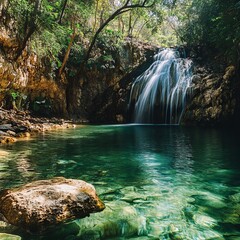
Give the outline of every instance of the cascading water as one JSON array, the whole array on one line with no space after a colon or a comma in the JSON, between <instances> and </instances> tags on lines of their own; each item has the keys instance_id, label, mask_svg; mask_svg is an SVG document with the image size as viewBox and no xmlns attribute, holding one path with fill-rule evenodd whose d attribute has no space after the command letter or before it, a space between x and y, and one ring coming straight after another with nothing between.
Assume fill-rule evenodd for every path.
<instances>
[{"instance_id":1,"label":"cascading water","mask_svg":"<svg viewBox=\"0 0 240 240\"><path fill-rule=\"evenodd\" d=\"M185 108L187 96L191 93L191 83L192 75L191 71L192 61L185 58L180 58L180 54L177 50L171 49L164 49L154 56L154 62L144 73L137 77L132 86L129 103L133 108L133 119L135 123L156 123L175 124L179 124Z\"/></svg>"}]
</instances>

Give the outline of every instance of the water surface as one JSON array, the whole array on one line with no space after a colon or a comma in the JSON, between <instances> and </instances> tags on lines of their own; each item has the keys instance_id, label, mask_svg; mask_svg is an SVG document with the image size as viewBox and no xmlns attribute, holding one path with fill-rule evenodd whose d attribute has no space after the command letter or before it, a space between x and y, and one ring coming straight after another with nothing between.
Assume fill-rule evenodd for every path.
<instances>
[{"instance_id":1,"label":"water surface","mask_svg":"<svg viewBox=\"0 0 240 240\"><path fill-rule=\"evenodd\" d=\"M91 215L91 217L65 224L43 236L32 236L17 230L12 231L21 235L23 240L38 239L48 240L53 239L88 239L134 239L138 240L155 239L197 239L240 239L240 161L239 134L235 131L224 129L185 128L177 126L151 125L110 125L108 126L83 126L75 129L46 134L30 141L20 141L12 145L0 147L0 189L6 188L41 179L47 179L57 176L80 179L90 182L95 186L101 198L106 203L106 208L103 212ZM0 227L0 232L10 232L13 230Z\"/></svg>"}]
</instances>

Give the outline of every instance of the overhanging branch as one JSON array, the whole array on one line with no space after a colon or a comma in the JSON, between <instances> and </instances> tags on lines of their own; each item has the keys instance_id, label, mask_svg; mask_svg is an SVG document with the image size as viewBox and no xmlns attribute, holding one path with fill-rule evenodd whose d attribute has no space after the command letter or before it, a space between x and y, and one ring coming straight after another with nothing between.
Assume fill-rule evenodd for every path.
<instances>
[{"instance_id":1,"label":"overhanging branch","mask_svg":"<svg viewBox=\"0 0 240 240\"><path fill-rule=\"evenodd\" d=\"M147 4L148 2L148 0L145 0L141 3L136 4L128 5L130 2L130 0L127 0L123 6L118 9L110 16L109 17L98 29L94 35L92 39L91 43L86 54L86 56L84 62L86 63L88 60L90 56L91 50L92 52L93 47L95 44L97 38L100 33L108 24L110 22L118 16L135 8L149 8L153 6L154 5L154 1L153 0L152 4Z\"/></svg>"}]
</instances>

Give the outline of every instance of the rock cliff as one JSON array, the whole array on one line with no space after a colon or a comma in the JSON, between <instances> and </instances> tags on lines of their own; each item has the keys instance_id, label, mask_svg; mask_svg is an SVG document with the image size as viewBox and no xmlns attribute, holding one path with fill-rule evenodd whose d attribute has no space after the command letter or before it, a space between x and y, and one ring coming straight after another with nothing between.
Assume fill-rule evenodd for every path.
<instances>
[{"instance_id":1,"label":"rock cliff","mask_svg":"<svg viewBox=\"0 0 240 240\"><path fill-rule=\"evenodd\" d=\"M117 49L113 46L101 46L97 45L93 52L93 56L87 64L78 66L68 66L68 70L60 76L58 67L54 65L48 57L39 56L27 45L19 58L15 58L20 45L16 30L16 22L7 15L4 9L6 1L1 1L0 7L0 107L17 110L29 110L36 115L47 116L69 117L98 123L123 123L130 122L128 100L132 82L139 75L151 64L151 57L157 52L157 47L128 39ZM236 122L240 115L240 96L239 65L225 62L217 61L213 56L200 56L194 52L193 60L195 65L193 75L192 97L187 107L182 123L189 125L212 125ZM200 57L204 58L200 62L196 59ZM222 67L212 67L218 64Z\"/></svg>"},{"instance_id":2,"label":"rock cliff","mask_svg":"<svg viewBox=\"0 0 240 240\"><path fill-rule=\"evenodd\" d=\"M183 119L183 123L187 125L220 125L229 123L235 121L238 116L238 107L239 101L238 97L239 91L239 80L237 76L237 71L236 66L230 65L223 70L217 72L212 69L205 66L195 65L194 69L192 92L192 98L186 110L185 115Z\"/></svg>"},{"instance_id":3,"label":"rock cliff","mask_svg":"<svg viewBox=\"0 0 240 240\"><path fill-rule=\"evenodd\" d=\"M2 1L0 5L0 80L0 106L10 109L12 108L25 109L30 107L38 112L47 115L51 113L61 116L66 114L66 102L65 89L64 85L58 82L53 68L47 58L40 58L32 51L27 46L24 50L22 54L17 60L15 59L17 50L19 46L19 42L16 33L16 22L12 19L10 19L5 10L6 1ZM43 108L38 110L37 108Z\"/></svg>"},{"instance_id":4,"label":"rock cliff","mask_svg":"<svg viewBox=\"0 0 240 240\"><path fill-rule=\"evenodd\" d=\"M17 52L21 44L17 36L17 23L7 15L5 9L7 0L0 3L0 92L0 107L18 110L29 110L36 115L43 116L73 117L79 119L88 120L92 112L95 111L95 99L102 95L105 90L114 85L127 73L128 73L138 65L146 60L147 56L154 48L150 45L132 41L132 39L127 39L117 50L112 46L107 46L108 49L98 46L93 53L94 57L85 65L75 66L68 66L68 71L65 71L60 77L58 67L54 65L48 57L38 56L31 47L27 45L20 56L16 59Z\"/></svg>"},{"instance_id":5,"label":"rock cliff","mask_svg":"<svg viewBox=\"0 0 240 240\"><path fill-rule=\"evenodd\" d=\"M237 66L226 62L221 59L215 59L213 55L204 56L191 50L187 55L193 60L193 73L191 90L192 94L188 101L186 110L182 119L181 124L186 125L193 125L214 126L232 123L237 124L240 114L239 106L240 100L239 94L240 90L239 70ZM122 123L131 122L131 115L132 111L131 106L128 106L129 96L134 79L149 67L152 62L151 58L150 58L129 74L125 76L116 84L107 89L103 94L103 95L95 99L95 111L91 118L94 122L109 123Z\"/></svg>"}]
</instances>

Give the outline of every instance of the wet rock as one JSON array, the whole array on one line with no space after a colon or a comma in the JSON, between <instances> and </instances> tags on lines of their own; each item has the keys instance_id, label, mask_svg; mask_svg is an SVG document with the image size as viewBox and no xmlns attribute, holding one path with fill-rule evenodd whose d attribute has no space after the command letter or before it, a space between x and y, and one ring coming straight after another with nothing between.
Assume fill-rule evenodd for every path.
<instances>
[{"instance_id":1,"label":"wet rock","mask_svg":"<svg viewBox=\"0 0 240 240\"><path fill-rule=\"evenodd\" d=\"M1 124L0 126L0 130L3 131L13 130L12 125L10 124Z\"/></svg>"},{"instance_id":2,"label":"wet rock","mask_svg":"<svg viewBox=\"0 0 240 240\"><path fill-rule=\"evenodd\" d=\"M106 204L106 208L103 212L96 214L89 219L83 219L77 220L80 229L79 236L81 236L81 239L107 239L112 238L116 239L118 237L126 237L141 236L146 235L147 231L147 226L146 218L139 213L134 207L127 203L122 201L113 201Z\"/></svg>"},{"instance_id":3,"label":"wet rock","mask_svg":"<svg viewBox=\"0 0 240 240\"><path fill-rule=\"evenodd\" d=\"M122 189L121 188L121 192L123 195L124 196L120 199L123 201L125 201L131 203L139 201L139 200L146 201L147 197L145 194L138 192L136 188L131 186L127 187L126 187Z\"/></svg>"},{"instance_id":4,"label":"wet rock","mask_svg":"<svg viewBox=\"0 0 240 240\"><path fill-rule=\"evenodd\" d=\"M17 133L16 136L19 138L29 138L31 136L29 132L19 132L21 133Z\"/></svg>"},{"instance_id":5,"label":"wet rock","mask_svg":"<svg viewBox=\"0 0 240 240\"><path fill-rule=\"evenodd\" d=\"M232 195L229 197L232 202L235 203L240 203L240 192L238 193L237 193L233 195Z\"/></svg>"},{"instance_id":6,"label":"wet rock","mask_svg":"<svg viewBox=\"0 0 240 240\"><path fill-rule=\"evenodd\" d=\"M223 77L224 80L227 81L229 80L234 76L236 68L235 70L235 66L231 65L232 66L228 66L225 70L225 73Z\"/></svg>"},{"instance_id":7,"label":"wet rock","mask_svg":"<svg viewBox=\"0 0 240 240\"><path fill-rule=\"evenodd\" d=\"M13 143L17 141L16 138L7 136L0 136L0 143L2 144L6 144Z\"/></svg>"},{"instance_id":8,"label":"wet rock","mask_svg":"<svg viewBox=\"0 0 240 240\"><path fill-rule=\"evenodd\" d=\"M238 204L235 204L226 210L225 215L224 213L223 221L224 223L228 223L233 224L240 225L240 203L236 203Z\"/></svg>"},{"instance_id":9,"label":"wet rock","mask_svg":"<svg viewBox=\"0 0 240 240\"><path fill-rule=\"evenodd\" d=\"M193 219L195 222L197 224L203 227L212 227L217 225L217 221L209 216L199 214L195 214L193 217Z\"/></svg>"},{"instance_id":10,"label":"wet rock","mask_svg":"<svg viewBox=\"0 0 240 240\"><path fill-rule=\"evenodd\" d=\"M79 227L76 223L75 221L71 221L63 224L59 224L58 226L54 226L54 228L50 229L49 230L47 233L48 239L56 239L73 240L81 240L77 236L79 232Z\"/></svg>"},{"instance_id":11,"label":"wet rock","mask_svg":"<svg viewBox=\"0 0 240 240\"><path fill-rule=\"evenodd\" d=\"M124 122L124 118L123 115L119 114L117 114L116 117L116 121L119 123L123 123Z\"/></svg>"},{"instance_id":12,"label":"wet rock","mask_svg":"<svg viewBox=\"0 0 240 240\"><path fill-rule=\"evenodd\" d=\"M16 136L16 133L14 131L8 130L9 131L5 132L11 136Z\"/></svg>"},{"instance_id":13,"label":"wet rock","mask_svg":"<svg viewBox=\"0 0 240 240\"><path fill-rule=\"evenodd\" d=\"M223 197L219 195L212 193L203 191L202 193L200 190L199 195L195 195L191 196L195 199L196 204L209 207L216 209L226 208L226 204Z\"/></svg>"},{"instance_id":14,"label":"wet rock","mask_svg":"<svg viewBox=\"0 0 240 240\"><path fill-rule=\"evenodd\" d=\"M193 75L192 79L192 83L199 83L201 81L201 77L198 75Z\"/></svg>"},{"instance_id":15,"label":"wet rock","mask_svg":"<svg viewBox=\"0 0 240 240\"><path fill-rule=\"evenodd\" d=\"M16 232L17 229L18 228L14 226L3 221L0 221L0 233L7 233L11 234L15 232Z\"/></svg>"},{"instance_id":16,"label":"wet rock","mask_svg":"<svg viewBox=\"0 0 240 240\"><path fill-rule=\"evenodd\" d=\"M0 130L0 136L9 136L9 134L7 132L3 131Z\"/></svg>"},{"instance_id":17,"label":"wet rock","mask_svg":"<svg viewBox=\"0 0 240 240\"><path fill-rule=\"evenodd\" d=\"M20 133L25 132L29 129L25 126L16 126L18 127L14 127L16 128L14 129L16 133Z\"/></svg>"},{"instance_id":18,"label":"wet rock","mask_svg":"<svg viewBox=\"0 0 240 240\"><path fill-rule=\"evenodd\" d=\"M0 125L0 138L1 143L6 143L15 142L17 138L28 138L32 135L37 134L48 131L55 130L73 128L76 126L69 121L66 121L62 119L52 118L52 119L32 117L28 111L22 112L24 111L7 110L0 107L0 123L4 123ZM16 137L11 139L9 138L3 138L3 136Z\"/></svg>"},{"instance_id":19,"label":"wet rock","mask_svg":"<svg viewBox=\"0 0 240 240\"><path fill-rule=\"evenodd\" d=\"M236 77L236 71L234 66L230 66L225 69L225 72L214 73L209 69L205 69L199 66L195 66L193 78L193 93L191 99L188 104L184 117L182 119L185 124L198 125L216 125L225 124L228 122L233 120L237 111L236 104L237 99L238 99L235 88L237 88Z\"/></svg>"},{"instance_id":20,"label":"wet rock","mask_svg":"<svg viewBox=\"0 0 240 240\"><path fill-rule=\"evenodd\" d=\"M11 224L33 232L41 231L45 230L48 226L54 225L65 221L79 218L83 218L90 215L92 213L102 211L105 207L102 201L97 196L95 189L92 185L80 180L68 179L61 177L47 180L36 181L14 189L4 190L0 193L0 212L3 216L5 221Z\"/></svg>"},{"instance_id":21,"label":"wet rock","mask_svg":"<svg viewBox=\"0 0 240 240\"><path fill-rule=\"evenodd\" d=\"M9 153L9 152L2 150L0 150L0 157L4 157L8 155Z\"/></svg>"},{"instance_id":22,"label":"wet rock","mask_svg":"<svg viewBox=\"0 0 240 240\"><path fill-rule=\"evenodd\" d=\"M0 233L0 239L3 240L21 240L21 237L16 235L9 234L5 233Z\"/></svg>"}]
</instances>

